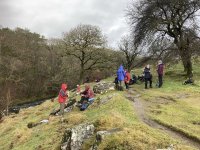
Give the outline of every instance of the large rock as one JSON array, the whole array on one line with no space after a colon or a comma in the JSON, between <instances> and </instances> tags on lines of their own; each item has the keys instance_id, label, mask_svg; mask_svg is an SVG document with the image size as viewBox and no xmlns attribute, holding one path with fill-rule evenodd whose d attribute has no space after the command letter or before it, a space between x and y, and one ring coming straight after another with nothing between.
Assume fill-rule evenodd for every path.
<instances>
[{"instance_id":1,"label":"large rock","mask_svg":"<svg viewBox=\"0 0 200 150\"><path fill-rule=\"evenodd\" d=\"M67 129L67 130L64 137L62 147L61 145L61 150L81 150L82 145L85 139L87 139L91 137L94 133L94 125L90 124L83 124L76 126L77 127L71 129Z\"/></svg>"},{"instance_id":2,"label":"large rock","mask_svg":"<svg viewBox=\"0 0 200 150\"><path fill-rule=\"evenodd\" d=\"M111 82L99 82L101 83L97 83L97 84L93 86L93 89L94 93L100 94L105 93L110 90L114 90L115 88L115 84Z\"/></svg>"},{"instance_id":3,"label":"large rock","mask_svg":"<svg viewBox=\"0 0 200 150\"><path fill-rule=\"evenodd\" d=\"M96 140L92 147L91 146L90 150L98 150L98 144L102 142L106 136L113 134L117 132L120 132L122 130L119 128L115 128L117 129L113 129L105 131L98 131L96 134Z\"/></svg>"},{"instance_id":4,"label":"large rock","mask_svg":"<svg viewBox=\"0 0 200 150\"><path fill-rule=\"evenodd\" d=\"M108 102L115 96L117 95L115 94L111 94L113 95L109 95L100 99L99 101L99 105L104 104Z\"/></svg>"}]
</instances>

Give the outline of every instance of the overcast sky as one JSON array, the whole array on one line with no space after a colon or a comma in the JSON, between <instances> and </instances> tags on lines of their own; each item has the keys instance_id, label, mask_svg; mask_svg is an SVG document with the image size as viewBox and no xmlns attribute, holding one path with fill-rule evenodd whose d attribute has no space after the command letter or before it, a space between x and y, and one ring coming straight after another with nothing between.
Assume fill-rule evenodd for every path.
<instances>
[{"instance_id":1,"label":"overcast sky","mask_svg":"<svg viewBox=\"0 0 200 150\"><path fill-rule=\"evenodd\" d=\"M113 47L117 47L117 42L119 41L121 36L129 32L129 28L125 20L125 10L127 7L130 0L0 0L0 26L12 28L19 27L26 28L30 29L32 32L36 32L41 34L48 38L61 37L63 32L67 31L81 23L95 25L99 26L106 35L108 39L108 44Z\"/></svg>"}]
</instances>

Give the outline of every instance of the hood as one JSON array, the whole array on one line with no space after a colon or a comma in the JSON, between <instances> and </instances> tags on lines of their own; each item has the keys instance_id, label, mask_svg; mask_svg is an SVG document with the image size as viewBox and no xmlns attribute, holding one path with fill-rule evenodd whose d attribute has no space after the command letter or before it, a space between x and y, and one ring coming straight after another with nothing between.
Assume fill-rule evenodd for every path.
<instances>
[{"instance_id":1,"label":"hood","mask_svg":"<svg viewBox=\"0 0 200 150\"><path fill-rule=\"evenodd\" d=\"M118 70L120 71L123 71L124 69L122 65L121 64Z\"/></svg>"},{"instance_id":2,"label":"hood","mask_svg":"<svg viewBox=\"0 0 200 150\"><path fill-rule=\"evenodd\" d=\"M64 84L61 85L61 89L65 91L66 91L67 87L67 84L62 83Z\"/></svg>"}]
</instances>

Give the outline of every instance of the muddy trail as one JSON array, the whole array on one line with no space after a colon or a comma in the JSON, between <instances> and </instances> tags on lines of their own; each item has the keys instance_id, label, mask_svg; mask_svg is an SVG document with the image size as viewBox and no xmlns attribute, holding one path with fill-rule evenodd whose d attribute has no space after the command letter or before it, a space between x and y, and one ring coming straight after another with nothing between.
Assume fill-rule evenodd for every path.
<instances>
[{"instance_id":1,"label":"muddy trail","mask_svg":"<svg viewBox=\"0 0 200 150\"><path fill-rule=\"evenodd\" d=\"M171 137L178 140L187 145L197 149L198 150L200 150L200 144L199 142L184 135L184 134L174 130L159 123L153 120L149 117L148 117L146 113L147 113L147 107L151 105L150 103L146 103L141 100L140 98L141 94L136 94L137 92L131 89L129 89L128 93L129 94L125 96L126 98L133 102L133 106L136 114L139 120L149 126L155 129L158 129L167 134Z\"/></svg>"}]
</instances>

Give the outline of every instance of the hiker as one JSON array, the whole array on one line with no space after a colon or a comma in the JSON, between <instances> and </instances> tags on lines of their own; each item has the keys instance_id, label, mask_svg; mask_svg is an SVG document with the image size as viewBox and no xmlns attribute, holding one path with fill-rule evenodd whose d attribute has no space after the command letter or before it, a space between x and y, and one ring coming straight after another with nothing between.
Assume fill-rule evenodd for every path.
<instances>
[{"instance_id":1,"label":"hiker","mask_svg":"<svg viewBox=\"0 0 200 150\"><path fill-rule=\"evenodd\" d=\"M133 74L132 77L133 83L137 83L137 76Z\"/></svg>"},{"instance_id":2,"label":"hiker","mask_svg":"<svg viewBox=\"0 0 200 150\"><path fill-rule=\"evenodd\" d=\"M127 90L128 88L129 90L129 85L131 77L130 73L126 70L125 73L125 77L124 82Z\"/></svg>"},{"instance_id":3,"label":"hiker","mask_svg":"<svg viewBox=\"0 0 200 150\"><path fill-rule=\"evenodd\" d=\"M119 89L120 87L119 91L120 90L124 89L122 87L122 83L124 80L125 76L125 72L122 65L120 65L119 69L117 71L117 76L119 84Z\"/></svg>"},{"instance_id":4,"label":"hiker","mask_svg":"<svg viewBox=\"0 0 200 150\"><path fill-rule=\"evenodd\" d=\"M162 87L163 83L163 77L164 63L163 65L162 60L159 60L158 63L157 67L158 79L158 86L159 88Z\"/></svg>"},{"instance_id":5,"label":"hiker","mask_svg":"<svg viewBox=\"0 0 200 150\"><path fill-rule=\"evenodd\" d=\"M85 85L85 90L79 94L81 94L81 100L78 102L81 103L81 109L80 110L82 111L86 109L89 105L91 103L94 101L94 92L91 90L89 85Z\"/></svg>"},{"instance_id":6,"label":"hiker","mask_svg":"<svg viewBox=\"0 0 200 150\"><path fill-rule=\"evenodd\" d=\"M64 115L64 112L65 104L67 101L68 97L67 88L67 84L63 83L61 86L61 88L59 92L58 99L59 104L60 102L60 110L59 115Z\"/></svg>"},{"instance_id":7,"label":"hiker","mask_svg":"<svg viewBox=\"0 0 200 150\"><path fill-rule=\"evenodd\" d=\"M119 90L119 86L118 77L116 76L114 81L115 85L115 89L118 90Z\"/></svg>"},{"instance_id":8,"label":"hiker","mask_svg":"<svg viewBox=\"0 0 200 150\"><path fill-rule=\"evenodd\" d=\"M152 76L150 70L150 65L149 64L145 67L144 72L145 85L145 89L147 89L148 81L150 84L150 88L152 88Z\"/></svg>"}]
</instances>

